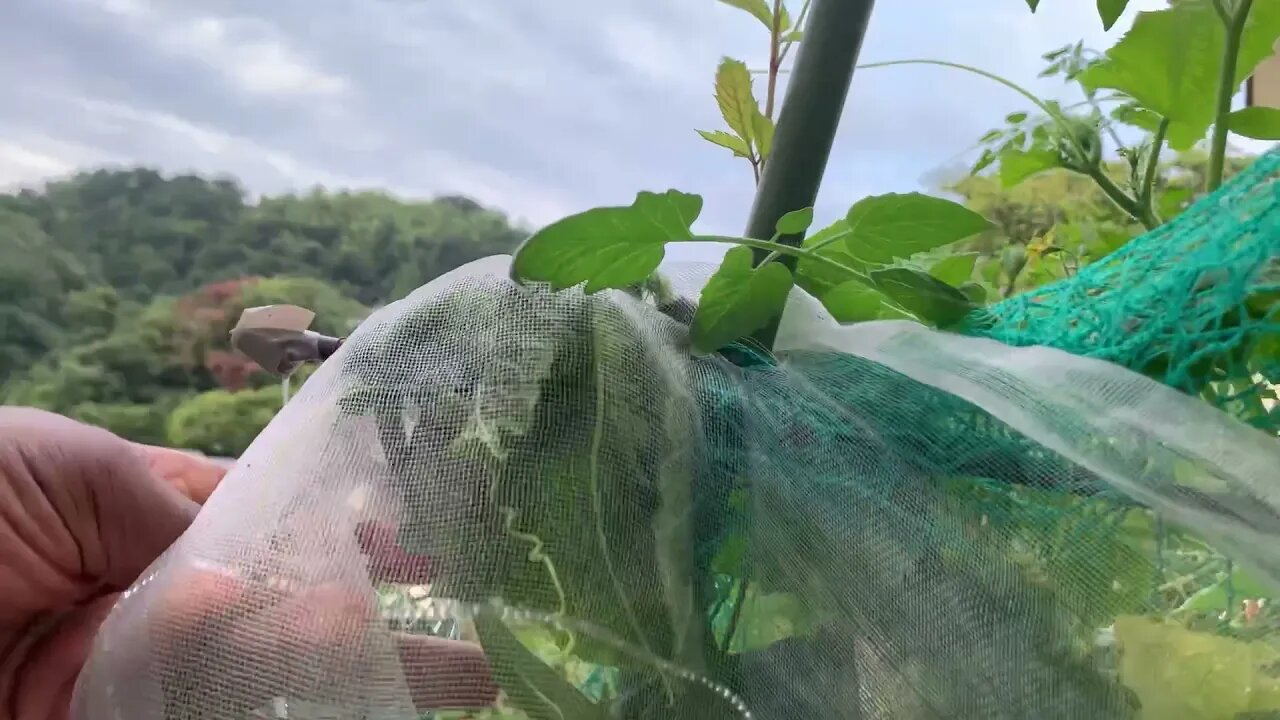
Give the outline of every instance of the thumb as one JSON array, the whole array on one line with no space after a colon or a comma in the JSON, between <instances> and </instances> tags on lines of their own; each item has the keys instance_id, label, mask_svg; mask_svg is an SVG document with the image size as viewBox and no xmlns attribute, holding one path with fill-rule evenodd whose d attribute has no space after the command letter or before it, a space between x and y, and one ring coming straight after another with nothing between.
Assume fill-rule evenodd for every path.
<instances>
[{"instance_id":1,"label":"thumb","mask_svg":"<svg viewBox=\"0 0 1280 720\"><path fill-rule=\"evenodd\" d=\"M23 408L1 408L0 413L0 481L12 486L23 505L11 520L27 527L28 537L41 538L49 552L40 553L46 559L71 565L58 570L116 589L125 589L188 528L199 507L176 489L153 475L145 459L130 443L106 431L47 412ZM81 598L47 598L51 601L76 601Z\"/></svg>"}]
</instances>

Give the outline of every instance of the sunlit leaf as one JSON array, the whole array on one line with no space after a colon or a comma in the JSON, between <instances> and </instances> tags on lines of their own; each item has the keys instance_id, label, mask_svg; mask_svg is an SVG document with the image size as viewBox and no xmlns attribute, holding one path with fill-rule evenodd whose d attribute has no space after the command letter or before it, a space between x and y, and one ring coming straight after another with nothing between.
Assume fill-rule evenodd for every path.
<instances>
[{"instance_id":1,"label":"sunlit leaf","mask_svg":"<svg viewBox=\"0 0 1280 720\"><path fill-rule=\"evenodd\" d=\"M753 96L751 76L747 66L740 61L729 58L723 58L718 68L715 80L715 97L723 118L731 130L744 140L751 142L754 138L754 118L759 112L757 103Z\"/></svg>"},{"instance_id":2,"label":"sunlit leaf","mask_svg":"<svg viewBox=\"0 0 1280 720\"><path fill-rule=\"evenodd\" d=\"M842 323L853 323L874 320L880 318L884 303L884 295L859 280L851 280L836 286L820 298L823 305L836 321Z\"/></svg>"},{"instance_id":3,"label":"sunlit leaf","mask_svg":"<svg viewBox=\"0 0 1280 720\"><path fill-rule=\"evenodd\" d=\"M1061 166L1060 157L1056 151L1045 149L1032 149L1027 151L1014 150L1006 151L1000 155L999 177L1004 188L1009 188L1013 187L1034 174Z\"/></svg>"},{"instance_id":4,"label":"sunlit leaf","mask_svg":"<svg viewBox=\"0 0 1280 720\"><path fill-rule=\"evenodd\" d=\"M807 230L813 221L813 208L809 207L789 212L782 216L776 223L776 233L781 236L801 234Z\"/></svg>"},{"instance_id":5,"label":"sunlit leaf","mask_svg":"<svg viewBox=\"0 0 1280 720\"><path fill-rule=\"evenodd\" d=\"M765 116L756 105L752 118L752 134L760 158L766 158L770 155L774 133L774 122Z\"/></svg>"},{"instance_id":6,"label":"sunlit leaf","mask_svg":"<svg viewBox=\"0 0 1280 720\"><path fill-rule=\"evenodd\" d=\"M512 273L517 280L545 282L558 290L585 282L587 292L633 285L649 277L663 259L665 242L692 238L691 226L700 214L703 202L700 196L670 190L664 193L640 192L630 206L597 208L573 215L552 223L532 235L517 251L513 260Z\"/></svg>"},{"instance_id":7,"label":"sunlit leaf","mask_svg":"<svg viewBox=\"0 0 1280 720\"><path fill-rule=\"evenodd\" d=\"M930 266L929 272L932 276L949 285L958 286L971 280L978 256L975 252L949 255Z\"/></svg>"},{"instance_id":8,"label":"sunlit leaf","mask_svg":"<svg viewBox=\"0 0 1280 720\"><path fill-rule=\"evenodd\" d=\"M919 193L877 195L865 198L851 207L845 221L851 233L844 243L852 256L865 263L882 264L947 245L991 228L990 222L979 214L955 202Z\"/></svg>"},{"instance_id":9,"label":"sunlit leaf","mask_svg":"<svg viewBox=\"0 0 1280 720\"><path fill-rule=\"evenodd\" d=\"M730 133L722 131L708 131L698 130L697 132L705 139L717 145L732 150L735 156L746 158L749 157L750 149L744 140Z\"/></svg>"},{"instance_id":10,"label":"sunlit leaf","mask_svg":"<svg viewBox=\"0 0 1280 720\"><path fill-rule=\"evenodd\" d=\"M1211 0L1179 0L1166 10L1140 13L1129 32L1107 52L1104 60L1084 71L1079 79L1087 88L1114 88L1131 96L1145 107L1169 119L1168 143L1176 150L1185 150L1203 138L1213 119L1225 38L1225 32ZM1260 61L1272 54L1275 42L1280 36L1280 2L1254 3L1243 32L1237 63L1237 84L1249 76Z\"/></svg>"},{"instance_id":11,"label":"sunlit leaf","mask_svg":"<svg viewBox=\"0 0 1280 720\"><path fill-rule=\"evenodd\" d=\"M1280 140L1280 109L1265 107L1249 107L1231 113L1228 117L1228 126L1232 132L1250 138L1262 140Z\"/></svg>"},{"instance_id":12,"label":"sunlit leaf","mask_svg":"<svg viewBox=\"0 0 1280 720\"><path fill-rule=\"evenodd\" d=\"M779 262L771 262L759 267L753 267L753 254L750 248L739 246L727 252L722 264L703 289L691 329L691 339L695 350L705 353L712 352L763 327L781 313L793 284L791 272Z\"/></svg>"},{"instance_id":13,"label":"sunlit leaf","mask_svg":"<svg viewBox=\"0 0 1280 720\"><path fill-rule=\"evenodd\" d=\"M1142 718L1181 718L1203 720L1226 720L1252 716L1262 718L1280 710L1280 683L1270 669L1280 658L1280 651L1262 641L1249 642L1211 633L1197 632L1149 618L1124 616L1115 621L1114 630L1119 652L1121 681L1136 693L1142 708Z\"/></svg>"}]
</instances>

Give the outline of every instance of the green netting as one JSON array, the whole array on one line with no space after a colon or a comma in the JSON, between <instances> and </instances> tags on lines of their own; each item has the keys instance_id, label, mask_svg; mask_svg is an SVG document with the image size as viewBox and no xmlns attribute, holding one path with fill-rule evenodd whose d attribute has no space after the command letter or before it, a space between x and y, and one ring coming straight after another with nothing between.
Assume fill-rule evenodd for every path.
<instances>
[{"instance_id":1,"label":"green netting","mask_svg":"<svg viewBox=\"0 0 1280 720\"><path fill-rule=\"evenodd\" d=\"M1017 346L1043 345L1111 362L1147 375L1186 392L1205 395L1207 399L1272 432L1280 428L1280 418L1271 417L1260 401L1273 398L1266 381L1280 379L1280 317L1280 263L1276 253L1280 238L1280 154L1280 147L1264 154L1240 175L1169 222L1133 241L1104 259L1081 269L1078 275L1006 300L972 315L962 331Z\"/></svg>"},{"instance_id":2,"label":"green netting","mask_svg":"<svg viewBox=\"0 0 1280 720\"><path fill-rule=\"evenodd\" d=\"M550 291L511 283L508 257L479 261L435 281L366 320L258 438L188 533L115 607L76 691L76 718L242 719L286 706L288 718L488 717L545 719L714 720L735 718L1244 720L1280 711L1280 614L1264 602L1280 589L1280 445L1236 395L1267 377L1274 321L1265 304L1279 247L1275 152L1182 218L1063 283L996 306L971 321L968 337L895 321L840 326L803 292L792 297L772 354L737 346L710 358L690 354L688 326L647 298L623 292ZM487 676L456 654L407 654L404 632L446 621L483 646ZM181 592L210 573L233 587L217 617L193 626ZM371 528L393 529L398 554L390 558L368 544ZM669 269L675 288L697 289L707 269ZM491 677L501 689L494 709L479 691ZM307 639L317 626L336 634L320 643ZM452 692L422 693L423 677Z\"/></svg>"}]
</instances>

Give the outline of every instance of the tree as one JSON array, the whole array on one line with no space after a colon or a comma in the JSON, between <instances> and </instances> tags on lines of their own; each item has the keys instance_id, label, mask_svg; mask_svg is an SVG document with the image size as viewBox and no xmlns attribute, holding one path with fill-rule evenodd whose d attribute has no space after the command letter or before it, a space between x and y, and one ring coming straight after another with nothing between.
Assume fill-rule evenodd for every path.
<instances>
[{"instance_id":1,"label":"tree","mask_svg":"<svg viewBox=\"0 0 1280 720\"><path fill-rule=\"evenodd\" d=\"M190 397L175 408L169 417L167 425L167 438L172 445L221 456L239 456L280 409L283 402L280 387L265 387L236 392L213 390Z\"/></svg>"}]
</instances>

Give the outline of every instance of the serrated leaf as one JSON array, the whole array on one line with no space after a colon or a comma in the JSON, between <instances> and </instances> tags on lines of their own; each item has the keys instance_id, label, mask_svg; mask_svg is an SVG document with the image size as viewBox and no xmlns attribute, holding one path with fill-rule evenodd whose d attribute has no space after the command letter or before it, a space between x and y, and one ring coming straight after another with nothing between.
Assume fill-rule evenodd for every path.
<instances>
[{"instance_id":1,"label":"serrated leaf","mask_svg":"<svg viewBox=\"0 0 1280 720\"><path fill-rule=\"evenodd\" d=\"M809 207L789 212L782 216L776 224L776 233L781 236L803 234L813 222L813 208Z\"/></svg>"},{"instance_id":2,"label":"serrated leaf","mask_svg":"<svg viewBox=\"0 0 1280 720\"><path fill-rule=\"evenodd\" d=\"M859 272L866 270L866 264L850 256L843 240L850 230L844 220L839 220L834 223L806 237L802 243L802 247ZM829 265L800 257L797 263L795 279L796 284L816 298L822 299L830 290L855 277Z\"/></svg>"},{"instance_id":3,"label":"serrated leaf","mask_svg":"<svg viewBox=\"0 0 1280 720\"><path fill-rule=\"evenodd\" d=\"M879 319L884 306L884 297L876 290L857 280L851 280L834 287L820 298L823 305L836 321L842 323L852 323L869 321Z\"/></svg>"},{"instance_id":4,"label":"serrated leaf","mask_svg":"<svg viewBox=\"0 0 1280 720\"><path fill-rule=\"evenodd\" d=\"M941 328L950 326L961 320L975 307L968 297L955 288L922 271L906 267L892 267L870 272L871 285L894 303L922 321Z\"/></svg>"},{"instance_id":5,"label":"serrated leaf","mask_svg":"<svg viewBox=\"0 0 1280 720\"><path fill-rule=\"evenodd\" d=\"M1185 150L1204 137L1214 118L1214 109L1225 38L1225 32L1210 0L1180 0L1166 10L1140 13L1128 33L1107 52L1103 60L1081 73L1078 80L1089 89L1111 88L1130 95L1144 107L1170 119L1168 142L1174 150ZM1272 54L1274 44L1280 36L1280 2L1254 3L1244 29L1237 61L1237 84L1249 76L1260 61Z\"/></svg>"},{"instance_id":6,"label":"serrated leaf","mask_svg":"<svg viewBox=\"0 0 1280 720\"><path fill-rule=\"evenodd\" d=\"M775 127L774 123L755 106L754 113L752 117L752 132L758 154L762 159L770 156Z\"/></svg>"},{"instance_id":7,"label":"serrated leaf","mask_svg":"<svg viewBox=\"0 0 1280 720\"><path fill-rule=\"evenodd\" d=\"M1228 126L1231 131L1242 136L1262 140L1280 140L1280 109L1265 107L1249 107L1231 113L1228 117Z\"/></svg>"},{"instance_id":8,"label":"serrated leaf","mask_svg":"<svg viewBox=\"0 0 1280 720\"><path fill-rule=\"evenodd\" d=\"M730 58L723 58L718 68L715 80L715 92L716 100L723 118L731 130L749 143L754 140L753 126L755 117L759 112L758 105L753 95L751 76L747 66L740 61Z\"/></svg>"},{"instance_id":9,"label":"serrated leaf","mask_svg":"<svg viewBox=\"0 0 1280 720\"><path fill-rule=\"evenodd\" d=\"M977 253L952 254L935 263L930 267L929 272L932 276L949 285L958 286L971 280L978 257Z\"/></svg>"},{"instance_id":10,"label":"serrated leaf","mask_svg":"<svg viewBox=\"0 0 1280 720\"><path fill-rule=\"evenodd\" d=\"M746 158L749 157L750 149L744 140L730 133L722 131L709 131L697 130L698 134L710 142L717 145L732 150L735 156Z\"/></svg>"},{"instance_id":11,"label":"serrated leaf","mask_svg":"<svg viewBox=\"0 0 1280 720\"><path fill-rule=\"evenodd\" d=\"M773 21L772 14L766 0L719 0L724 4L740 9L750 14L757 19L767 28L772 30Z\"/></svg>"},{"instance_id":12,"label":"serrated leaf","mask_svg":"<svg viewBox=\"0 0 1280 720\"><path fill-rule=\"evenodd\" d=\"M586 720L605 720L608 716L606 709L593 703L574 687L558 672L554 670L526 648L499 617L486 613L475 617L476 633L491 667L494 679L514 704L532 720L564 720L568 718L582 718Z\"/></svg>"},{"instance_id":13,"label":"serrated leaf","mask_svg":"<svg viewBox=\"0 0 1280 720\"><path fill-rule=\"evenodd\" d=\"M1103 25L1104 30L1110 30L1126 8L1129 0L1097 0L1097 10Z\"/></svg>"},{"instance_id":14,"label":"serrated leaf","mask_svg":"<svg viewBox=\"0 0 1280 720\"><path fill-rule=\"evenodd\" d=\"M1061 166L1059 156L1057 152L1045 149L1033 149L1028 151L1012 150L1007 151L1000 156L999 175L1002 187L1007 189L1015 186L1034 174Z\"/></svg>"},{"instance_id":15,"label":"serrated leaf","mask_svg":"<svg viewBox=\"0 0 1280 720\"><path fill-rule=\"evenodd\" d=\"M648 278L662 261L666 242L693 238L691 227L701 212L703 200L700 196L669 189L666 193L640 192L631 206L594 208L559 220L534 233L516 252L512 264L512 276L518 280L549 283L555 289L566 288L585 282L588 293L607 288L621 288L636 284Z\"/></svg>"},{"instance_id":16,"label":"serrated leaf","mask_svg":"<svg viewBox=\"0 0 1280 720\"><path fill-rule=\"evenodd\" d=\"M851 233L845 242L848 253L864 263L881 264L944 246L991 228L991 223L981 215L955 202L919 193L905 193L867 197L852 206L844 219Z\"/></svg>"},{"instance_id":17,"label":"serrated leaf","mask_svg":"<svg viewBox=\"0 0 1280 720\"><path fill-rule=\"evenodd\" d=\"M753 254L750 248L739 246L727 252L722 264L703 289L691 328L691 339L694 349L699 352L710 353L764 326L781 313L793 283L791 272L779 262L771 262L757 268L752 266Z\"/></svg>"}]
</instances>

